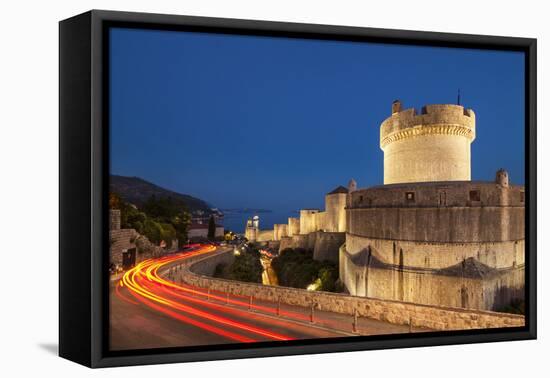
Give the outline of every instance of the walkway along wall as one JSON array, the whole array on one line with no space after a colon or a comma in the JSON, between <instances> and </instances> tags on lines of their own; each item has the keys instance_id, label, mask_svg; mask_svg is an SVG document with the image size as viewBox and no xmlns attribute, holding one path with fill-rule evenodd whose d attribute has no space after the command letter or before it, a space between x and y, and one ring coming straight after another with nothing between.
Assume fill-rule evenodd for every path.
<instances>
[{"instance_id":1,"label":"walkway along wall","mask_svg":"<svg viewBox=\"0 0 550 378\"><path fill-rule=\"evenodd\" d=\"M241 282L215 278L199 273L209 271L219 263L226 262L231 251L227 251L209 256L189 263L182 271L182 280L187 284L233 294L247 296L262 300L275 301L279 299L285 304L309 307L313 302L318 309L352 315L356 309L358 316L384 321L395 324L423 327L438 330L475 329L482 328L519 327L526 325L524 316L487 311L469 310L458 308L421 305L409 303L352 296L344 294L323 292L314 292L306 290Z\"/></svg>"}]
</instances>

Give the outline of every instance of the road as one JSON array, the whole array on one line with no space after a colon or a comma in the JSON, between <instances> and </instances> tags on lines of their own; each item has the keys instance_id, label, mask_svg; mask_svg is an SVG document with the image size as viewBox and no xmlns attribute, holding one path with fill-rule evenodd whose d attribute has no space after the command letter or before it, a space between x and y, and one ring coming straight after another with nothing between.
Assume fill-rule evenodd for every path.
<instances>
[{"instance_id":1,"label":"road","mask_svg":"<svg viewBox=\"0 0 550 378\"><path fill-rule=\"evenodd\" d=\"M194 251L141 262L134 268L126 272L121 279L111 282L110 299L110 350L154 348L252 342L335 337L355 335L352 331L352 318L345 315L318 311L314 313L314 323L310 323L311 317L310 309L267 302L254 301L250 304L250 298L232 296L219 292L209 292L203 289L186 285L170 279L178 276L182 264L188 263L190 259L217 252L213 246L199 246ZM360 318L358 325L359 334L401 333L410 331L407 326L399 326L373 320Z\"/></svg>"}]
</instances>

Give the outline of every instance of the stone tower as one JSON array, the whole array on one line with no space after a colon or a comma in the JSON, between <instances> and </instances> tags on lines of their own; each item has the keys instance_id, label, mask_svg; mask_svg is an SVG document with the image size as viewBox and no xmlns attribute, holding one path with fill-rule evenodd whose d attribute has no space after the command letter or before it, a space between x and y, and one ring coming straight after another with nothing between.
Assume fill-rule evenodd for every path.
<instances>
[{"instance_id":1,"label":"stone tower","mask_svg":"<svg viewBox=\"0 0 550 378\"><path fill-rule=\"evenodd\" d=\"M417 114L414 108L403 110L400 101L393 101L392 106L392 115L381 124L380 133L380 146L384 153L384 184L416 182L451 181L471 181L470 145L475 138L475 113L470 109L466 109L459 105L446 104L442 105L428 105L422 108L421 114Z\"/></svg>"},{"instance_id":2,"label":"stone tower","mask_svg":"<svg viewBox=\"0 0 550 378\"><path fill-rule=\"evenodd\" d=\"M346 232L346 213L345 208L346 208L349 189L342 186L339 186L325 196L325 216L323 228L330 232Z\"/></svg>"},{"instance_id":3,"label":"stone tower","mask_svg":"<svg viewBox=\"0 0 550 378\"><path fill-rule=\"evenodd\" d=\"M496 183L502 186L503 187L509 187L509 176L507 171L503 169L499 169L496 174L496 180L495 178Z\"/></svg>"},{"instance_id":4,"label":"stone tower","mask_svg":"<svg viewBox=\"0 0 550 378\"><path fill-rule=\"evenodd\" d=\"M256 241L258 236L259 228L259 218L257 215L252 218L249 218L246 223L245 233L245 237L250 241Z\"/></svg>"}]
</instances>

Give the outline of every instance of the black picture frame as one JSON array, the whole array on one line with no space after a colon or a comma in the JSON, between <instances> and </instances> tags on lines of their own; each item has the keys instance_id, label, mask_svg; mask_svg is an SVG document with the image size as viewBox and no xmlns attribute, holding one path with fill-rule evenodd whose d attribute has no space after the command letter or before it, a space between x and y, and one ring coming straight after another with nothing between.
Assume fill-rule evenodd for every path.
<instances>
[{"instance_id":1,"label":"black picture frame","mask_svg":"<svg viewBox=\"0 0 550 378\"><path fill-rule=\"evenodd\" d=\"M90 367L101 367L288 355L503 341L535 339L537 326L536 305L536 39L396 30L183 16L93 10L60 22L59 83L60 166L59 285L59 356ZM149 29L198 31L220 33L260 35L434 46L521 51L525 53L526 193L526 327L467 331L452 331L284 342L265 342L246 345L211 346L113 352L107 351L108 295L107 279L108 223L107 199L108 187L108 51L107 28L113 26L135 27Z\"/></svg>"}]
</instances>

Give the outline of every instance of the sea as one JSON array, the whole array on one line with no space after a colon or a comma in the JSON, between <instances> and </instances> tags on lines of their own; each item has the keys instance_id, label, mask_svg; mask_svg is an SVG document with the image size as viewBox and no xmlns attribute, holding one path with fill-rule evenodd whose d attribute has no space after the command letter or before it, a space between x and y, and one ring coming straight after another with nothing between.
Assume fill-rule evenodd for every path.
<instances>
[{"instance_id":1,"label":"sea","mask_svg":"<svg viewBox=\"0 0 550 378\"><path fill-rule=\"evenodd\" d=\"M223 223L225 230L229 230L239 234L243 234L245 230L247 220L256 215L259 217L259 225L261 230L266 230L273 229L273 224L288 224L288 217L299 217L299 211L281 211L259 212L242 212L224 212L224 216Z\"/></svg>"}]
</instances>

